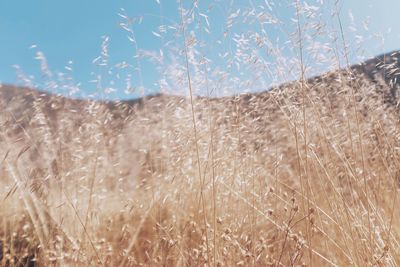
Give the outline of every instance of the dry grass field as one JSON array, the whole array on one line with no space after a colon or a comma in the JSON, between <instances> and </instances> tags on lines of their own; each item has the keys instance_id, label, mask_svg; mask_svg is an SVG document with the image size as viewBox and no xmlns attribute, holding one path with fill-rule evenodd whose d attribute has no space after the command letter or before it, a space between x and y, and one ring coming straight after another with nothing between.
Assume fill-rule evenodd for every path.
<instances>
[{"instance_id":1,"label":"dry grass field","mask_svg":"<svg viewBox=\"0 0 400 267\"><path fill-rule=\"evenodd\" d=\"M152 53L139 49L134 30L144 17L130 19L121 8L121 25L132 45L134 63L118 64L134 74L128 77L142 82L145 57L149 57L160 71L160 93L165 86L177 94L161 93L132 100L108 101L69 98L53 93L38 91L19 73L27 87L0 84L0 266L14 267L31 266L274 266L400 266L400 116L398 90L400 83L400 52L394 52L371 59L359 65L350 66L351 56L362 50L361 35L357 32L348 40L358 39L357 45L347 41L340 16L340 1L333 1L333 6L313 6L299 0L287 1L293 16L290 27L280 21L270 5L271 1L235 10L232 0L220 35L216 41L203 36L220 29L210 27L208 18L196 1L179 2L180 22L166 20L152 33L162 45L162 50ZM101 55L92 62L99 68L98 89L106 89L99 74L113 73L108 68L108 37L103 37ZM43 54L38 52L36 58L40 61L46 88L63 87L55 83ZM274 43L268 31L284 32L287 39ZM217 94L227 88L254 92L239 94ZM214 65L206 56L215 52L219 56ZM286 81L297 80L268 88L282 78ZM327 69L332 71L310 78L306 78ZM72 83L65 75L63 82Z\"/></svg>"},{"instance_id":2,"label":"dry grass field","mask_svg":"<svg viewBox=\"0 0 400 267\"><path fill-rule=\"evenodd\" d=\"M0 91L0 162L1 172L0 201L0 266L397 266L400 262L400 217L399 208L400 128L396 91L397 53L368 61L365 65L333 72L307 80L285 84L265 92L218 98L196 97L192 99L177 96L157 95L132 101L102 102L69 99L28 89L3 85Z\"/></svg>"}]
</instances>

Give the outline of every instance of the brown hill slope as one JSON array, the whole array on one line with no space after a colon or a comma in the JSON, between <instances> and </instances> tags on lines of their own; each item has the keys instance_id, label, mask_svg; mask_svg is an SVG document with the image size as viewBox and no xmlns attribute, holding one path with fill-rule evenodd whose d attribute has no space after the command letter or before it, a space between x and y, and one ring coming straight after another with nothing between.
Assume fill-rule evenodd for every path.
<instances>
[{"instance_id":1,"label":"brown hill slope","mask_svg":"<svg viewBox=\"0 0 400 267\"><path fill-rule=\"evenodd\" d=\"M25 88L3 85L0 91L0 108L4 111L0 121L7 138L16 139L22 146L53 148L59 143L67 147L75 140L88 139L95 127L98 135L104 136L104 149L110 149L109 153L115 154L120 148L112 145L119 142L127 142L121 148L137 152L143 148L132 143L138 143L146 147L154 142L159 143L167 137L159 135L167 128L182 124L186 125L187 135L192 133L191 111L189 100L176 96L156 95L130 101L110 102L99 102L91 100L81 100L71 99ZM358 78L350 82L348 71L328 73L322 76L310 78L307 82L307 109L313 108L313 101L318 101L318 108L331 117L339 110L350 108L350 102L345 108L341 94L348 98L349 91L342 85L352 85L357 103L366 116L375 109L369 104L372 99L380 109L394 111L397 104L397 89L400 83L397 79L399 73L398 52L393 52L368 60L362 64L351 67L352 75ZM197 123L207 124L206 119L209 114L206 109L211 109L213 119L219 128L246 126L246 131L257 129L255 135L259 132L265 134L269 131L275 131L274 124L288 120L294 111L285 109L290 105L299 109L303 96L298 83L294 82L273 89L269 92L242 95L215 99L197 98L195 102L198 119ZM37 158L38 149L30 149L31 159ZM367 89L359 90L360 86L369 88ZM45 144L51 141L54 143L49 146ZM352 99L345 99L348 103ZM57 154L54 150L51 154Z\"/></svg>"}]
</instances>

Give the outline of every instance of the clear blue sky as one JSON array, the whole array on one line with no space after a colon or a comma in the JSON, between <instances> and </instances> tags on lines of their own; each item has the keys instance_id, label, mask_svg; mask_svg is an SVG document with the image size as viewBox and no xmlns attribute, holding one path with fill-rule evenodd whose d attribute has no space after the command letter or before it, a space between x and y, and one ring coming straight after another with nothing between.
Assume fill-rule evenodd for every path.
<instances>
[{"instance_id":1,"label":"clear blue sky","mask_svg":"<svg viewBox=\"0 0 400 267\"><path fill-rule=\"evenodd\" d=\"M19 66L21 71L33 85L43 89L51 90L58 84L56 91L65 93L75 87L81 91L76 96L87 96L97 92L96 88L116 92L94 97L121 98L135 97L141 94L141 85L147 94L160 91L160 85L168 91L175 90L182 74L183 56L179 54L183 46L183 41L179 27L181 21L179 13L179 5L176 0L71 0L65 1L43 0L28 1L16 0L1 0L0 5L0 82L5 83L25 85L30 83L17 77L15 65ZM238 45L243 34L250 31L266 35L275 47L280 47L283 56L290 58L295 49L291 50L291 33L295 31L295 8L291 5L293 1L243 0L230 1L212 0L199 0L193 12L194 21L187 28L187 36L197 36L196 50L192 56L198 60L205 56L209 59L209 78L214 87L218 87L219 81L225 74L230 84L236 83L232 92L267 89L268 85L295 78L288 75L278 78L274 73L274 67L279 65L274 57L265 52L256 54L272 64L267 67L272 71L260 83L248 85L257 78L251 68L246 68L244 61L228 61L243 50ZM396 0L340 0L341 15L352 63L368 57L400 48L400 1ZM339 30L337 22L332 15L334 1L311 0L306 2L312 12L314 6L321 6L315 12L316 20L326 22L327 28ZM127 21L117 13L134 19L133 30L136 43L129 41L127 31L121 28L120 24ZM94 59L101 56L101 44L108 37L108 56L104 66L99 66L101 59L93 63ZM324 36L305 42L305 46L319 45L324 46L335 46ZM37 57L40 50L45 56L51 76L46 76ZM324 64L319 67L312 58L307 58L311 68L310 75L327 70ZM262 10L272 16L260 17L267 22L261 26L256 19ZM193 6L193 1L182 0L185 9L190 10ZM202 65L192 67L192 72L199 72ZM268 23L274 19L280 20L278 24ZM127 79L130 79L130 90L127 90ZM301 22L306 24L304 12ZM101 83L96 79L99 74L102 78ZM178 94L184 88L176 88ZM231 18L233 27L228 27ZM200 94L204 93L204 89L199 89ZM234 14L240 9L237 18ZM122 63L126 63L128 67L124 68ZM250 48L245 52L251 54ZM167 25L163 29L160 25Z\"/></svg>"}]
</instances>

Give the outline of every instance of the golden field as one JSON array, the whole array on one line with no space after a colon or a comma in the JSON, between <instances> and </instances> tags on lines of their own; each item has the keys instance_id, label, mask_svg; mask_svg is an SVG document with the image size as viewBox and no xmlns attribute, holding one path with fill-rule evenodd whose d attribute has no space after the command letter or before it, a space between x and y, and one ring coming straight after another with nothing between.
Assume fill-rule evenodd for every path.
<instances>
[{"instance_id":1,"label":"golden field","mask_svg":"<svg viewBox=\"0 0 400 267\"><path fill-rule=\"evenodd\" d=\"M380 70L372 76L373 63L363 68L358 67L332 72L307 80L288 83L265 92L217 98L158 95L130 101L102 102L69 99L28 89L3 85L0 91L0 152L1 181L0 192L0 266L397 266L400 261L399 169L400 165L399 142L400 135L396 88Z\"/></svg>"}]
</instances>

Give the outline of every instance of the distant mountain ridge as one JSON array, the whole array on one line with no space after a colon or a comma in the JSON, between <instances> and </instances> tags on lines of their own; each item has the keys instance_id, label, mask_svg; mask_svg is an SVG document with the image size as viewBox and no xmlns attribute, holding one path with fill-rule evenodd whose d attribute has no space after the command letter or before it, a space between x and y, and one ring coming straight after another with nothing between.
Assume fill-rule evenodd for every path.
<instances>
[{"instance_id":1,"label":"distant mountain ridge","mask_svg":"<svg viewBox=\"0 0 400 267\"><path fill-rule=\"evenodd\" d=\"M104 132L109 136L113 136L127 128L134 127L132 121L137 120L144 116L151 117L155 124L159 123L160 115L173 117L179 110L187 108L188 102L186 97L158 94L136 99L119 101L103 101L79 99L72 99L34 90L29 88L3 85L0 89L0 107L3 126L9 136L20 135L32 127L36 127L38 117L42 118L41 124L46 124L56 137L58 131L67 125L70 130L77 129L95 117L102 118L101 120L104 125ZM351 75L360 76L370 83L375 84L375 96L383 98L386 104L392 107L397 107L398 101L398 88L400 84L400 51L394 51L368 60L360 64L351 66L350 71L345 69L338 71L334 71L308 79L307 82L310 86L310 93L319 94L329 98L329 101L334 101L335 95L334 91L327 91L327 87L332 87L332 90L337 90L341 85L334 85L341 76L345 77ZM231 97L215 98L198 97L195 102L201 105L208 105L204 102L210 101L216 105L221 102L230 109L238 103L243 106L243 112L260 114L265 107L260 103L269 99L271 90L258 93L248 93ZM274 91L288 91L284 94L289 94L288 88L295 87L297 82L290 82L271 89Z\"/></svg>"},{"instance_id":2,"label":"distant mountain ridge","mask_svg":"<svg viewBox=\"0 0 400 267\"><path fill-rule=\"evenodd\" d=\"M393 52L383 54L373 58L369 59L364 62L360 64L354 65L350 68L353 70L364 74L372 81L376 83L378 79L382 79L390 86L390 94L389 96L390 100L393 104L397 103L398 93L398 88L400 85L400 51L391 51Z\"/></svg>"},{"instance_id":3,"label":"distant mountain ridge","mask_svg":"<svg viewBox=\"0 0 400 267\"><path fill-rule=\"evenodd\" d=\"M400 50L391 52L380 55L367 60L361 63L350 66L350 70L355 73L364 74L370 81L375 82L379 79L383 79L391 88L391 99L397 99L397 87L400 86ZM34 97L41 97L50 98L53 100L58 99L59 102L64 103L67 101L73 102L76 107L80 105L80 103L85 103L94 101L100 103L106 104L109 108L113 109L113 107L123 104L130 106L142 106L145 100L156 99L161 97L182 98L178 96L167 96L160 93L150 95L140 98L131 99L127 100L107 101L88 99L71 99L67 97L58 95L57 96L49 92L46 92L25 87L20 87L6 84L2 84L0 88L0 96L6 103L19 94L25 95L25 102L27 103L33 100ZM308 82L312 83L321 79L324 74L308 78ZM286 87L286 83L282 85ZM252 93L246 93L247 95Z\"/></svg>"}]
</instances>

